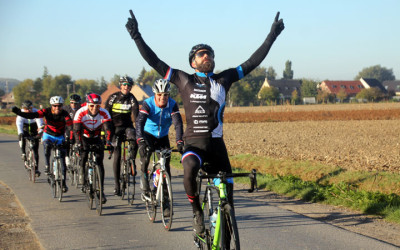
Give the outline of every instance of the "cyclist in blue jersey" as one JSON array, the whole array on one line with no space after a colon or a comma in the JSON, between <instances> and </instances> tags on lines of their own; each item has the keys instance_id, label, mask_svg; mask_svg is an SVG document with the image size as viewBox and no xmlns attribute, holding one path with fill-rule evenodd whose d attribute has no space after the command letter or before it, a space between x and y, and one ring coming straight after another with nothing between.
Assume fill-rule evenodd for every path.
<instances>
[{"instance_id":1,"label":"cyclist in blue jersey","mask_svg":"<svg viewBox=\"0 0 400 250\"><path fill-rule=\"evenodd\" d=\"M189 51L189 64L196 71L193 75L180 70L172 68L163 61L159 59L152 49L145 43L138 29L138 23L131 10L131 16L126 24L128 32L138 48L142 56L147 62L152 67L162 76L177 86L183 101L187 126L184 136L185 147L182 159L182 163L184 170L184 185L187 196L192 205L193 213L193 229L198 234L202 234L204 230L204 216L200 204L199 196L196 192L196 179L197 173L204 162L208 162L213 168L207 171L212 174L223 171L228 173L232 172L225 144L223 140L223 117L226 96L232 84L247 75L265 59L272 45L284 28L283 20L279 18L279 11L272 25L269 34L259 48L244 62L237 67L228 69L217 73L213 72L215 64L215 54L211 46L204 44L198 44ZM233 180L227 185L228 199L233 208Z\"/></svg>"},{"instance_id":2,"label":"cyclist in blue jersey","mask_svg":"<svg viewBox=\"0 0 400 250\"><path fill-rule=\"evenodd\" d=\"M169 148L170 144L168 134L170 126L174 123L176 134L176 139L177 147L180 152L183 152L183 142L182 138L183 132L183 125L182 120L177 103L173 99L169 97L170 87L169 81L162 79L160 79L155 81L152 89L155 95L143 101L142 107L140 108L138 117L136 123L136 136L139 149L141 168L141 189L146 192L150 190L147 175L147 170L151 155L152 152L156 149ZM167 158L165 167L168 173L171 177L170 170L170 158Z\"/></svg>"}]
</instances>

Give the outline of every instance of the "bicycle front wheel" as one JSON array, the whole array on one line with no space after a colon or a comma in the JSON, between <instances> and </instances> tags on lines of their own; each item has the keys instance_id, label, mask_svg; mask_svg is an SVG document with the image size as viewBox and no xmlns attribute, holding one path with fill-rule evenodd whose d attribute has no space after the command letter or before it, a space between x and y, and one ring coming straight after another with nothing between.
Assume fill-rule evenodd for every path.
<instances>
[{"instance_id":1,"label":"bicycle front wheel","mask_svg":"<svg viewBox=\"0 0 400 250\"><path fill-rule=\"evenodd\" d=\"M35 166L36 164L33 152L32 150L29 150L28 155L28 164L30 168L30 179L34 184L36 179L36 175Z\"/></svg>"},{"instance_id":2,"label":"bicycle front wheel","mask_svg":"<svg viewBox=\"0 0 400 250\"><path fill-rule=\"evenodd\" d=\"M56 188L58 188L57 194L58 192L58 198L60 202L62 201L63 193L63 176L61 168L61 161L59 158L57 161L57 171L58 179L56 181Z\"/></svg>"},{"instance_id":3,"label":"bicycle front wheel","mask_svg":"<svg viewBox=\"0 0 400 250\"><path fill-rule=\"evenodd\" d=\"M170 179L170 177L166 171L164 171L161 178L163 178L163 184L161 187L161 203L160 201L161 207L161 217L164 227L165 230L169 231L171 228L173 217L173 204L172 187Z\"/></svg>"},{"instance_id":4,"label":"bicycle front wheel","mask_svg":"<svg viewBox=\"0 0 400 250\"><path fill-rule=\"evenodd\" d=\"M121 160L120 178L120 182L121 198L123 200L125 196L125 192L127 185L127 178L126 180L127 174L126 170L127 168L127 161L125 160Z\"/></svg>"},{"instance_id":5,"label":"bicycle front wheel","mask_svg":"<svg viewBox=\"0 0 400 250\"><path fill-rule=\"evenodd\" d=\"M97 164L93 169L94 171L93 175L94 175L93 181L94 195L97 214L100 215L102 214L102 198L103 200L102 194L103 194L102 190L101 177L101 173L99 170Z\"/></svg>"},{"instance_id":6,"label":"bicycle front wheel","mask_svg":"<svg viewBox=\"0 0 400 250\"><path fill-rule=\"evenodd\" d=\"M222 232L222 237L221 239L222 249L240 249L239 234L236 221L235 215L233 209L230 204L225 204L221 211L222 213L222 226L221 224Z\"/></svg>"}]
</instances>

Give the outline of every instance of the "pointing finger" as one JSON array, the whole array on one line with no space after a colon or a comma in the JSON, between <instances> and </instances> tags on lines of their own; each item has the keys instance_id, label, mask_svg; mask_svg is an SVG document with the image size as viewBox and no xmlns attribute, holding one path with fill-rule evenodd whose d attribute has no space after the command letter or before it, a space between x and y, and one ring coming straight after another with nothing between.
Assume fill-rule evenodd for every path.
<instances>
[{"instance_id":1,"label":"pointing finger","mask_svg":"<svg viewBox=\"0 0 400 250\"><path fill-rule=\"evenodd\" d=\"M132 10L129 10L131 16L134 20L135 17Z\"/></svg>"},{"instance_id":2,"label":"pointing finger","mask_svg":"<svg viewBox=\"0 0 400 250\"><path fill-rule=\"evenodd\" d=\"M277 22L279 19L280 12L278 11L275 18L275 22Z\"/></svg>"}]
</instances>

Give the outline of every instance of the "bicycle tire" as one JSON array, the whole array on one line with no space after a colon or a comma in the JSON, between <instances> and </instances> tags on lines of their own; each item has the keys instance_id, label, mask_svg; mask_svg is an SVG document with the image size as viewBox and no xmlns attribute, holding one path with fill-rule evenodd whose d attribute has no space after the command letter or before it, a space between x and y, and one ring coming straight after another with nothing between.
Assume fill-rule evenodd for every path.
<instances>
[{"instance_id":1,"label":"bicycle tire","mask_svg":"<svg viewBox=\"0 0 400 250\"><path fill-rule=\"evenodd\" d=\"M126 175L125 171L127 167L127 163L126 160L121 160L120 175L120 183L121 199L122 201L125 197L125 192L127 183L126 182Z\"/></svg>"},{"instance_id":2,"label":"bicycle tire","mask_svg":"<svg viewBox=\"0 0 400 250\"><path fill-rule=\"evenodd\" d=\"M98 169L98 167L96 164L93 169L93 182L95 203L97 214L100 215L102 214L102 192L101 177L101 173Z\"/></svg>"},{"instance_id":3,"label":"bicycle tire","mask_svg":"<svg viewBox=\"0 0 400 250\"><path fill-rule=\"evenodd\" d=\"M222 221L221 230L222 228L221 237L221 242L222 248L220 249L231 249L240 250L240 246L239 233L237 226L235 215L233 209L230 204L226 203L223 207L221 211L222 213Z\"/></svg>"},{"instance_id":4,"label":"bicycle tire","mask_svg":"<svg viewBox=\"0 0 400 250\"><path fill-rule=\"evenodd\" d=\"M161 187L161 199L160 203L161 211L161 217L163 225L165 230L169 231L171 228L172 223L173 219L173 197L171 181L168 173L166 171L162 174L163 182L164 183ZM169 211L165 211L164 207L166 198L169 200ZM165 193L164 190L166 187L167 191ZM164 194L167 194L167 197L164 196Z\"/></svg>"},{"instance_id":5,"label":"bicycle tire","mask_svg":"<svg viewBox=\"0 0 400 250\"><path fill-rule=\"evenodd\" d=\"M78 188L79 186L80 171L80 167L81 168L78 160L76 158L76 160L74 168L74 175L75 187Z\"/></svg>"},{"instance_id":6,"label":"bicycle tire","mask_svg":"<svg viewBox=\"0 0 400 250\"><path fill-rule=\"evenodd\" d=\"M127 190L128 204L133 205L134 200L135 196L135 176L133 176L131 175L132 171L132 166L134 163L135 162L131 159L129 159L128 162L128 169L127 176L128 176L127 180L128 186Z\"/></svg>"},{"instance_id":7,"label":"bicycle tire","mask_svg":"<svg viewBox=\"0 0 400 250\"><path fill-rule=\"evenodd\" d=\"M36 179L35 162L34 155L31 149L28 152L28 164L30 168L30 173L29 171L30 177L30 179L34 184Z\"/></svg>"},{"instance_id":8,"label":"bicycle tire","mask_svg":"<svg viewBox=\"0 0 400 250\"><path fill-rule=\"evenodd\" d=\"M212 249L212 244L214 237L214 230L212 230L213 227L210 218L214 211L213 210L214 205L213 202L212 193L212 189L208 188L207 187L202 200L203 213L205 226L205 232L204 236L200 242L200 245L202 245L202 249Z\"/></svg>"},{"instance_id":9,"label":"bicycle tire","mask_svg":"<svg viewBox=\"0 0 400 250\"><path fill-rule=\"evenodd\" d=\"M59 188L58 193L58 198L60 202L62 201L63 193L63 176L62 172L63 172L61 168L61 160L59 159L57 159L57 170L58 174L57 185L58 183L57 187Z\"/></svg>"},{"instance_id":10,"label":"bicycle tire","mask_svg":"<svg viewBox=\"0 0 400 250\"><path fill-rule=\"evenodd\" d=\"M86 185L85 189L86 197L88 205L89 210L92 210L93 208L93 188L91 183L90 185L89 178L89 173L87 173ZM88 171L90 166L88 164L86 167L86 168Z\"/></svg>"}]
</instances>

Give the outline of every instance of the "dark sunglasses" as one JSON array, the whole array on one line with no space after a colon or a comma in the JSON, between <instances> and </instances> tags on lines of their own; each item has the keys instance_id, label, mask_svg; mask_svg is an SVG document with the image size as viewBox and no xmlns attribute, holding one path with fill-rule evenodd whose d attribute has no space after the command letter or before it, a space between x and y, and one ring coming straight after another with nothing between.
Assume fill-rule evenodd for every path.
<instances>
[{"instance_id":1,"label":"dark sunglasses","mask_svg":"<svg viewBox=\"0 0 400 250\"><path fill-rule=\"evenodd\" d=\"M157 93L157 96L162 97L170 96L169 95L169 93Z\"/></svg>"},{"instance_id":2,"label":"dark sunglasses","mask_svg":"<svg viewBox=\"0 0 400 250\"><path fill-rule=\"evenodd\" d=\"M63 105L52 105L52 107L59 108L63 107L61 106Z\"/></svg>"},{"instance_id":3,"label":"dark sunglasses","mask_svg":"<svg viewBox=\"0 0 400 250\"><path fill-rule=\"evenodd\" d=\"M90 104L89 107L91 108L98 107L101 105L99 104Z\"/></svg>"},{"instance_id":4,"label":"dark sunglasses","mask_svg":"<svg viewBox=\"0 0 400 250\"><path fill-rule=\"evenodd\" d=\"M205 50L203 51L201 51L196 53L196 57L200 57L200 58L204 56L205 54L209 57L214 57L214 55L211 51Z\"/></svg>"},{"instance_id":5,"label":"dark sunglasses","mask_svg":"<svg viewBox=\"0 0 400 250\"><path fill-rule=\"evenodd\" d=\"M120 84L122 85L127 86L131 86L133 85L128 82L124 82L122 83Z\"/></svg>"}]
</instances>

